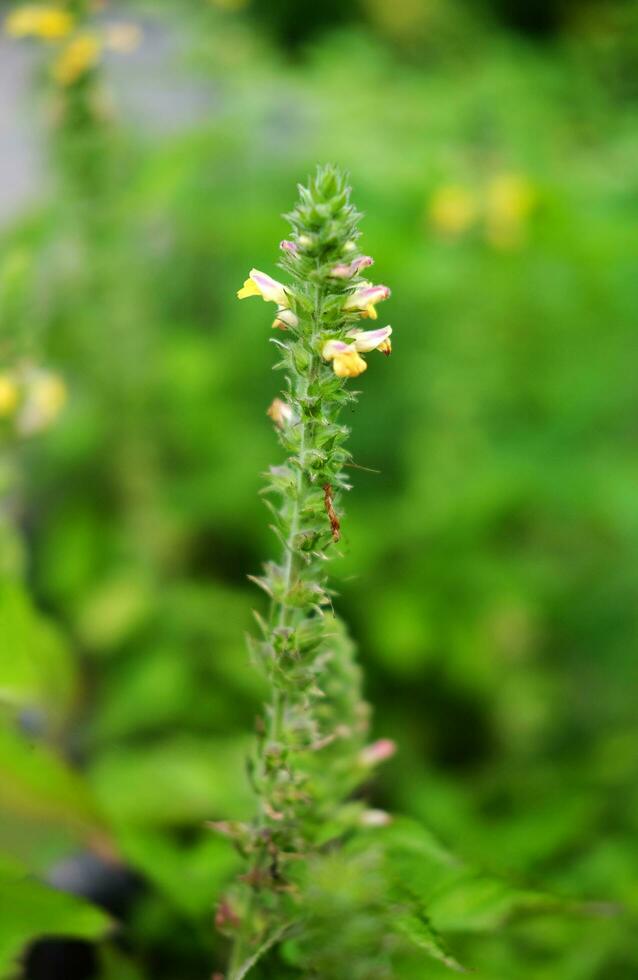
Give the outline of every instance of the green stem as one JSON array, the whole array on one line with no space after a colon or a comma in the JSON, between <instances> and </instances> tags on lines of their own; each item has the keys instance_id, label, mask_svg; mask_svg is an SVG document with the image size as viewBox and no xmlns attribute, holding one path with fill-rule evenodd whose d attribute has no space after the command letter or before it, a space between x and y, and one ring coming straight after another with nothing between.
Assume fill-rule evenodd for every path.
<instances>
[{"instance_id":1,"label":"green stem","mask_svg":"<svg viewBox=\"0 0 638 980\"><path fill-rule=\"evenodd\" d=\"M284 597L288 593L292 585L295 568L294 541L299 529L300 511L300 500L303 489L303 464L306 434L305 423L300 421L301 430L299 455L300 463L297 473L294 498L292 502L288 533L286 539L284 562ZM287 703L286 694L277 686L273 685L268 738L263 741L259 751L259 768L263 777L266 767L264 755L268 745L280 743L283 733ZM246 944L251 932L251 920L256 898L256 886L250 885L251 890L240 931L234 943L229 966L229 980L233 979L242 966L247 955ZM285 601L272 604L270 620L271 628L276 622L277 628L287 625L288 609ZM249 874L259 869L264 853L259 852L249 866ZM263 812L258 814L258 824L263 823Z\"/></svg>"}]
</instances>

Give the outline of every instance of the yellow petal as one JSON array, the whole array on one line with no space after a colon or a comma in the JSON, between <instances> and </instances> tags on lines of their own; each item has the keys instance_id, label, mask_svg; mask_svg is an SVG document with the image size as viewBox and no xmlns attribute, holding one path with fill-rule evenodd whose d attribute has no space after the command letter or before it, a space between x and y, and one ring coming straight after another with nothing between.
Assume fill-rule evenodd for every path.
<instances>
[{"instance_id":1,"label":"yellow petal","mask_svg":"<svg viewBox=\"0 0 638 980\"><path fill-rule=\"evenodd\" d=\"M9 14L6 19L4 25L5 33L12 37L24 37L33 33L37 23L33 8L29 6L25 6L17 9Z\"/></svg>"},{"instance_id":2,"label":"yellow petal","mask_svg":"<svg viewBox=\"0 0 638 980\"><path fill-rule=\"evenodd\" d=\"M3 373L0 377L0 418L6 418L13 414L19 400L19 393L17 385L10 375Z\"/></svg>"},{"instance_id":3,"label":"yellow petal","mask_svg":"<svg viewBox=\"0 0 638 980\"><path fill-rule=\"evenodd\" d=\"M247 278L244 283L243 287L237 292L237 296L239 299L248 298L254 296L260 296L261 294L259 289L251 278Z\"/></svg>"},{"instance_id":4,"label":"yellow petal","mask_svg":"<svg viewBox=\"0 0 638 980\"><path fill-rule=\"evenodd\" d=\"M354 378L361 374L367 369L367 365L364 359L355 351L350 351L336 355L333 360L333 369L336 376L340 378Z\"/></svg>"},{"instance_id":5,"label":"yellow petal","mask_svg":"<svg viewBox=\"0 0 638 980\"><path fill-rule=\"evenodd\" d=\"M54 64L52 71L53 77L57 84L66 87L74 84L96 65L100 56L100 43L96 36L88 32L76 35L64 49Z\"/></svg>"},{"instance_id":6,"label":"yellow petal","mask_svg":"<svg viewBox=\"0 0 638 980\"><path fill-rule=\"evenodd\" d=\"M366 308L364 315L369 318L375 320L378 318L378 314L374 305L370 303Z\"/></svg>"},{"instance_id":7,"label":"yellow petal","mask_svg":"<svg viewBox=\"0 0 638 980\"><path fill-rule=\"evenodd\" d=\"M59 40L67 36L73 28L73 18L68 12L56 6L41 4L26 4L13 11L7 18L5 22L5 30L8 35L15 37L21 37L34 36L49 41Z\"/></svg>"}]
</instances>

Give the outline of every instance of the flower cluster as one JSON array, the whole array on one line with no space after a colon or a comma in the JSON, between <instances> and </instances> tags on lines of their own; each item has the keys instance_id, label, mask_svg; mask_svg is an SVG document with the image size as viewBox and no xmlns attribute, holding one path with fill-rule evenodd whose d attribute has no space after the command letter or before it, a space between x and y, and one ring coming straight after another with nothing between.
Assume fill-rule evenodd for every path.
<instances>
[{"instance_id":1,"label":"flower cluster","mask_svg":"<svg viewBox=\"0 0 638 980\"><path fill-rule=\"evenodd\" d=\"M388 325L382 328L368 331L353 327L344 331L343 338L333 337L326 340L321 347L321 355L325 361L332 363L334 374L340 378L355 378L366 370L367 364L360 354L378 350L388 356L392 351L391 342L392 327ZM299 328L299 318L291 307L292 295L283 284L257 269L253 269L236 295L241 299L256 296L277 305L277 313L272 326L282 329ZM354 314L362 318L377 319L376 305L391 295L388 287L363 281L358 283L343 299L344 327L350 322L345 319L348 314ZM331 279L352 280L360 270L372 264L373 260L368 256L362 256L349 262L340 262L330 269L328 274ZM282 250L292 256L298 256L305 243L286 240L281 243Z\"/></svg>"},{"instance_id":2,"label":"flower cluster","mask_svg":"<svg viewBox=\"0 0 638 980\"><path fill-rule=\"evenodd\" d=\"M10 13L5 20L5 31L10 37L38 39L54 47L55 55L51 69L51 75L55 83L62 88L72 87L86 77L98 66L104 50L108 49L124 52L133 51L139 41L139 31L133 24L109 24L101 33L85 29L80 18L65 7L55 4L23 4Z\"/></svg>"}]
</instances>

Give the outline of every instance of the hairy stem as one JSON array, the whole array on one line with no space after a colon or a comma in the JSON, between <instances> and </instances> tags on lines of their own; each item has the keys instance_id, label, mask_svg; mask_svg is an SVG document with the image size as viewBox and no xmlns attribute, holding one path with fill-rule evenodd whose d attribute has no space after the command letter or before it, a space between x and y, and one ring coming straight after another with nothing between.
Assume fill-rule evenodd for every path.
<instances>
[{"instance_id":1,"label":"hairy stem","mask_svg":"<svg viewBox=\"0 0 638 980\"><path fill-rule=\"evenodd\" d=\"M236 980L304 915L300 887L306 865L318 854L327 828L332 831L341 818L341 809L363 776L360 759L361 746L367 730L367 709L361 697L360 675L346 631L333 612L325 561L332 556L338 539L340 494L348 486L342 470L349 457L345 444L349 430L339 423L339 411L356 398L345 382L366 369L359 352L369 352L387 341L392 328L366 332L356 325L389 290L366 282L358 273L373 262L356 251L358 213L351 204L346 180L335 168L325 167L300 192L299 202L289 217L294 240L282 242L283 258L280 264L291 282L283 284L254 268L237 295L241 299L257 296L278 305L274 325L286 331L277 342L287 382L283 398L276 398L269 410L286 456L286 464L271 467L265 489L283 551L280 563L268 562L258 583L271 597L267 623L258 617L261 636L250 641L255 661L265 672L271 691L253 760L253 782L259 812L250 824L224 825L247 862L246 872L220 916L233 940L228 980Z\"/></svg>"}]
</instances>

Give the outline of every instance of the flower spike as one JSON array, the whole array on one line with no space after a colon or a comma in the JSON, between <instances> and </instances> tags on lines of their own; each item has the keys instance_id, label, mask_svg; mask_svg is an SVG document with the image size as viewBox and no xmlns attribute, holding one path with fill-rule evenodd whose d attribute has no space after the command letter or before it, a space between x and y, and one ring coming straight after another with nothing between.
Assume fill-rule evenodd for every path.
<instances>
[{"instance_id":1,"label":"flower spike","mask_svg":"<svg viewBox=\"0 0 638 980\"><path fill-rule=\"evenodd\" d=\"M346 180L335 167L320 168L307 187L300 187L299 201L288 217L293 231L280 245L289 282L286 286L254 268L238 293L239 299L255 296L276 304L275 327L289 331L280 339L271 338L277 348L277 368L286 372L285 385L266 411L286 457L284 464L269 467L265 490L275 532L282 546L281 557L264 565L262 576L250 578L269 596L269 618L254 613L260 633L249 640L254 662L264 670L270 694L258 727L259 737L253 756L250 779L257 797L256 818L242 828L240 844L247 865L218 915L218 928L235 936L228 979L239 980L264 940L264 929L278 941L289 929L287 893L293 892L303 930L306 913L302 883L323 851L326 828L372 829L386 826L390 815L355 802L356 789L379 763L393 755L394 743L386 739L367 744L367 714L351 644L335 612L325 563L339 546L345 522L340 499L349 488L349 454L345 445L349 432L339 416L356 396L344 383L366 372L366 354L375 350L389 352L392 326L361 330L361 317L376 318L375 305L389 295L389 289L358 278L373 261L357 251L359 213L352 205ZM241 924L233 926L231 908ZM333 840L337 849L341 831Z\"/></svg>"}]
</instances>

